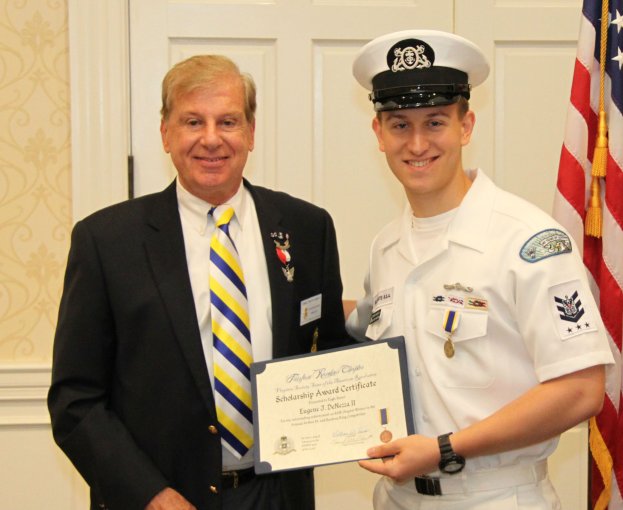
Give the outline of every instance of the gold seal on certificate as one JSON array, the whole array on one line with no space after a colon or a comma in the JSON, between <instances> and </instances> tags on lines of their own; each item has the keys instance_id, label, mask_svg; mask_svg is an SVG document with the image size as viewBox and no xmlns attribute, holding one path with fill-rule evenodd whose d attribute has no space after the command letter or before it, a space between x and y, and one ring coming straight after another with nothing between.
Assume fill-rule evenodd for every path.
<instances>
[{"instance_id":1,"label":"gold seal on certificate","mask_svg":"<svg viewBox=\"0 0 623 510\"><path fill-rule=\"evenodd\" d=\"M286 455L292 452L296 451L292 442L288 437L289 436L281 435L275 444L275 454L280 455Z\"/></svg>"},{"instance_id":2,"label":"gold seal on certificate","mask_svg":"<svg viewBox=\"0 0 623 510\"><path fill-rule=\"evenodd\" d=\"M358 460L367 458L367 449L379 443L406 436L414 432L407 375L404 339L400 337L282 359L253 363L251 369L253 397L255 470L257 474Z\"/></svg>"}]
</instances>

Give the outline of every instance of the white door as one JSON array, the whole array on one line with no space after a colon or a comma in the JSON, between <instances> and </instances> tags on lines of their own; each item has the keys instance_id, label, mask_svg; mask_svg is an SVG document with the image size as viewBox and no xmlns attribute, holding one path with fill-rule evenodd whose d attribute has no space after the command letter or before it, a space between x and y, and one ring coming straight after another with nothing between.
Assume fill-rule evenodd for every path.
<instances>
[{"instance_id":1,"label":"white door","mask_svg":"<svg viewBox=\"0 0 623 510\"><path fill-rule=\"evenodd\" d=\"M570 91L581 12L581 0L558 0L554 2L535 2L531 0L455 0L455 32L472 40L483 49L492 65L491 76L477 91L473 106L477 114L475 139L469 148L467 158L486 170L500 186L533 202L547 212L551 213Z\"/></svg>"},{"instance_id":2,"label":"white door","mask_svg":"<svg viewBox=\"0 0 623 510\"><path fill-rule=\"evenodd\" d=\"M212 0L130 0L132 143L136 174L135 189L137 196L164 188L175 174L161 148L159 133L160 83L168 68L177 61L197 53L223 53L234 59L243 70L252 74L258 86L256 145L245 174L254 183L282 190L328 208L336 223L346 298L359 297L370 242L377 231L403 207L403 193L387 169L370 126L373 112L364 92L351 77L353 55L364 42L383 33L410 28L429 28L453 31L472 40L484 49L493 67L488 81L474 92L471 103L477 114L476 134L466 153L466 166L480 166L503 187L525 197L550 212L573 67L581 7L579 0L554 2L473 0L277 0L267 3L262 0L247 0L238 3ZM371 491L376 477L364 472L353 463L317 469L318 510L345 508L371 508ZM579 427L565 435L552 463L553 476L566 510L586 508L586 427Z\"/></svg>"}]
</instances>

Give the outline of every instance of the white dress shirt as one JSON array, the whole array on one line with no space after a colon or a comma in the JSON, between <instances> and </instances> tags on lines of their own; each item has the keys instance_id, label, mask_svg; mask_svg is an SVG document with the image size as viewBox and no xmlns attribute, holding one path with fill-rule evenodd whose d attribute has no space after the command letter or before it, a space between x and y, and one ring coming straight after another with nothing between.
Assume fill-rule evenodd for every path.
<instances>
[{"instance_id":1,"label":"white dress shirt","mask_svg":"<svg viewBox=\"0 0 623 510\"><path fill-rule=\"evenodd\" d=\"M251 340L254 361L264 361L272 358L272 311L267 268L255 204L249 191L241 185L238 192L226 203L234 208L235 214L230 223L230 234L238 250L245 279L249 308ZM213 346L211 322L209 276L209 267L210 241L215 229L214 220L207 214L213 206L188 192L177 180L178 205L182 226L187 262L205 359L212 387L214 383L213 362ZM253 448L242 459L238 460L227 450L223 447L223 470L244 469L253 465Z\"/></svg>"}]
</instances>

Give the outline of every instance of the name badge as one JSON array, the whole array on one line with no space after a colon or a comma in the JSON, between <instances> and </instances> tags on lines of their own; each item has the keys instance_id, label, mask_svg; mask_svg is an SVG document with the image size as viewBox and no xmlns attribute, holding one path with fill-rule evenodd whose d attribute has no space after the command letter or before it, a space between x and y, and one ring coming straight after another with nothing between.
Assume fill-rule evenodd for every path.
<instances>
[{"instance_id":1,"label":"name badge","mask_svg":"<svg viewBox=\"0 0 623 510\"><path fill-rule=\"evenodd\" d=\"M373 310L377 310L385 306L391 305L393 301L393 286L392 288L386 289L379 292L374 296L373 305Z\"/></svg>"},{"instance_id":2,"label":"name badge","mask_svg":"<svg viewBox=\"0 0 623 510\"><path fill-rule=\"evenodd\" d=\"M304 325L321 318L322 294L317 295L301 301L300 319L300 326Z\"/></svg>"}]
</instances>

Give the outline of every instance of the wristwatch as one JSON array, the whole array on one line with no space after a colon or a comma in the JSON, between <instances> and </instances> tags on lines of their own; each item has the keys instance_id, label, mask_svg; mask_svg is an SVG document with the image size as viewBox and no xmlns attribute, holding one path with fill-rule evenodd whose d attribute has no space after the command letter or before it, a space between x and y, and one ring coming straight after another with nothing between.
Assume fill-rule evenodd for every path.
<instances>
[{"instance_id":1,"label":"wristwatch","mask_svg":"<svg viewBox=\"0 0 623 510\"><path fill-rule=\"evenodd\" d=\"M439 466L440 471L447 474L456 474L463 470L466 462L464 457L455 453L450 442L449 437L452 433L446 433L437 437L441 455Z\"/></svg>"}]
</instances>

